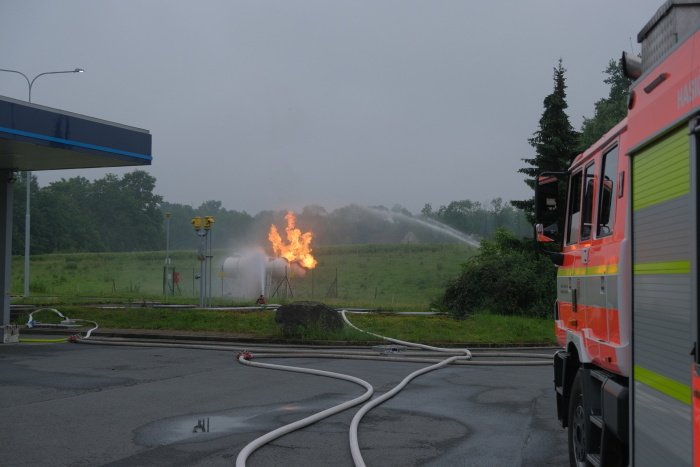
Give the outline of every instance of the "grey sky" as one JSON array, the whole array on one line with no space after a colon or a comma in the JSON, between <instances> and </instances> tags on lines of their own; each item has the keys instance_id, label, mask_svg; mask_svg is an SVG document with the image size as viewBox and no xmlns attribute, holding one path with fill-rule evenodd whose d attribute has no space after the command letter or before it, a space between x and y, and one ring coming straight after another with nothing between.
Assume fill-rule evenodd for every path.
<instances>
[{"instance_id":1,"label":"grey sky","mask_svg":"<svg viewBox=\"0 0 700 467\"><path fill-rule=\"evenodd\" d=\"M256 213L264 209L297 209L313 203L332 209L351 203L390 206L398 203L417 213L426 202L436 207L454 200L518 199L529 195L520 173L521 158L533 156L527 140L537 128L544 97L552 91L552 70L561 56L567 71L569 114L575 127L593 113L593 102L607 94L603 72L610 58L618 58L623 49L639 52L636 35L663 0L519 0L489 1L405 0L153 1L3 0L0 6L0 68L17 69L31 76L46 71L84 68L87 73L39 77L32 90L33 102L151 130L153 137L153 165L146 169L157 178L156 192L168 201L198 205L207 199L221 200L226 208ZM19 75L0 73L0 94L26 100L28 86ZM103 176L106 170L41 172L40 184L80 174L92 179Z\"/></svg>"}]
</instances>

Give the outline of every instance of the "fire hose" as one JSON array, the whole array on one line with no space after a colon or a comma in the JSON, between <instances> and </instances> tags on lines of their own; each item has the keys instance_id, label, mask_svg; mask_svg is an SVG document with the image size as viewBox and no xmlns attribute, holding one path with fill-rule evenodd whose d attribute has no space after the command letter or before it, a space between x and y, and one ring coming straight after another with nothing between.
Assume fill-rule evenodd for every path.
<instances>
[{"instance_id":1,"label":"fire hose","mask_svg":"<svg viewBox=\"0 0 700 467\"><path fill-rule=\"evenodd\" d=\"M375 407L380 405L397 394L413 379L421 375L443 367L457 360L471 360L472 356L471 352L466 349L461 349L462 355L452 356L436 364L418 370L410 374L391 390L374 400L364 405L356 414L352 420L349 433L349 438L351 453L356 467L364 467L365 463L363 459L359 445L358 436L358 430L359 424L364 415ZM394 343L409 346L440 352L445 352L454 353L455 349L447 349L412 343L390 338L369 332L358 328L349 321L344 310L342 310L341 315L345 323L357 330Z\"/></svg>"},{"instance_id":2,"label":"fire hose","mask_svg":"<svg viewBox=\"0 0 700 467\"><path fill-rule=\"evenodd\" d=\"M43 327L65 328L82 327L81 323L89 323L94 325L94 327L88 330L85 336L83 337L76 335L64 338L50 339L20 338L19 341L25 343L46 343L75 342L78 338L85 339L89 339L93 331L95 331L99 326L95 321L82 319L70 319L55 308L41 308L31 312L28 317L27 326L29 328L33 328L38 326ZM38 313L44 311L51 311L63 319L60 324L48 323L42 323L34 319L34 314Z\"/></svg>"},{"instance_id":3,"label":"fire hose","mask_svg":"<svg viewBox=\"0 0 700 467\"><path fill-rule=\"evenodd\" d=\"M341 313L344 322L356 330L401 346L420 349L419 352L402 352L405 356L400 357L385 355L377 355L377 351L324 349L291 348L285 347L281 352L274 346L272 353L269 346L255 349L255 358L288 358L292 357L376 360L419 363L432 363L432 365L417 370L407 376L391 390L362 406L352 419L349 432L350 449L355 466L365 466L358 440L358 430L361 419L371 410L397 394L413 379L424 374L452 364L465 365L532 366L551 365L551 355L517 352L471 352L467 349L441 348L394 339L360 329L350 322L344 309ZM251 441L240 451L236 460L236 467L244 467L248 458L255 450L284 435L300 429L366 401L373 395L374 390L371 384L355 376L315 369L251 361L253 354L246 349L237 355L237 360L242 364L249 366L323 376L348 381L365 388L365 392L357 397L271 431ZM64 318L64 322L89 322L95 325L78 343L97 345L119 345L141 347L164 347L198 349L230 352L236 348L230 345L214 344L187 344L176 342L153 342L148 340L109 338L89 339L90 335L98 327L96 322L85 320L70 320L54 309L49 309ZM516 360L498 361L494 360L474 361L471 357L499 358L504 357L542 359L528 361ZM436 362L436 354L452 354L451 356Z\"/></svg>"},{"instance_id":4,"label":"fire hose","mask_svg":"<svg viewBox=\"0 0 700 467\"><path fill-rule=\"evenodd\" d=\"M360 329L351 323L346 315L346 311L342 309L341 314L344 321L351 327L359 331L390 342L408 347L413 347L434 352L457 354L449 357L437 363L413 372L407 376L391 390L364 405L356 414L352 420L349 432L349 439L351 454L356 467L365 467L358 439L358 429L361 419L371 410L397 394L413 379L421 375L448 365L452 363L471 363L472 353L466 349L453 349L436 347L399 340L376 334ZM325 410L306 418L281 427L253 440L240 451L236 461L236 467L245 467L247 458L258 448L279 437L297 430L322 419L337 413L344 409L334 410L342 406L348 408L358 404L370 397L373 391L371 385L363 381L369 387L368 392L362 396L330 409ZM324 376L332 376L327 372L316 370L309 371L305 368L251 362L252 354L245 352L238 355L238 361L243 364L286 371L296 371ZM528 365L551 365L550 355L500 352L482 353L482 355L493 356L548 358L542 361L529 362ZM313 356L300 353L294 354L267 354L266 357ZM481 364L502 365L511 365L517 362L484 362ZM339 358L355 358L358 356L349 356L340 354ZM349 376L333 373L334 377L340 376L342 380ZM391 359L395 361L407 361L404 359Z\"/></svg>"},{"instance_id":5,"label":"fire hose","mask_svg":"<svg viewBox=\"0 0 700 467\"><path fill-rule=\"evenodd\" d=\"M307 426L330 416L341 412L349 408L364 402L372 396L374 390L371 384L363 380L350 375L314 369L281 365L254 362L249 359L250 354L243 353L238 356L238 362L249 366L310 374L349 381L364 387L366 389L365 393L360 396L302 419L278 428L259 437L246 445L239 453L236 460L236 467L245 467L247 459L256 449L282 436Z\"/></svg>"}]
</instances>

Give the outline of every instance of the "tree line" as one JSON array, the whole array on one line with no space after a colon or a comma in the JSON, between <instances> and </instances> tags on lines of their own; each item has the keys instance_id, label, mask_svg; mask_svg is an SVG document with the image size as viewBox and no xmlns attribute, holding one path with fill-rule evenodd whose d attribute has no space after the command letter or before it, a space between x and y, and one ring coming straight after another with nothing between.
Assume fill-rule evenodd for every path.
<instances>
[{"instance_id":1,"label":"tree line","mask_svg":"<svg viewBox=\"0 0 700 467\"><path fill-rule=\"evenodd\" d=\"M224 208L221 201L209 200L196 207L185 204L171 203L154 193L156 178L142 170L136 170L120 177L113 174L91 181L83 177L65 178L39 188L36 177L31 178L31 254L65 252L149 251L166 249L166 236L170 250L195 249L199 243L190 221L196 216L213 216L216 220L210 232L213 249L221 249L253 244L266 246L268 229L274 223L283 231L285 211L263 211L254 215ZM531 228L522 212L497 198L488 203L466 200L452 202L435 210L427 203L421 213L415 215L400 205L366 207L350 205L330 211L319 205L306 206L297 215L297 227L314 233L314 245L360 244L367 243L447 243L457 241L454 236L444 235L436 221L475 238L490 237L501 226L519 235L527 235ZM19 176L14 185L13 236L13 254L20 255L24 253L26 198L26 179Z\"/></svg>"},{"instance_id":2,"label":"tree line","mask_svg":"<svg viewBox=\"0 0 700 467\"><path fill-rule=\"evenodd\" d=\"M136 170L121 177L111 174L94 181L79 177L54 182L44 187L39 187L35 176L30 180L31 186L30 210L31 218L31 254L59 252L86 252L151 250L160 248L163 222L160 207L163 198L153 193L155 186L155 179L145 172ZM26 178L19 177L14 183L13 229L13 254L22 254L24 250L26 201Z\"/></svg>"}]
</instances>

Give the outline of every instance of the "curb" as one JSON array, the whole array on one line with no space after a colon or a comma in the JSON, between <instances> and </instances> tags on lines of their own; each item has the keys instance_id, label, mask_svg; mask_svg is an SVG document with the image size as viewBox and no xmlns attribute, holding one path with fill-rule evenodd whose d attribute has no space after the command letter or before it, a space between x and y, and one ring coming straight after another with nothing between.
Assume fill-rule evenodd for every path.
<instances>
[{"instance_id":1,"label":"curb","mask_svg":"<svg viewBox=\"0 0 700 467\"><path fill-rule=\"evenodd\" d=\"M300 345L329 346L327 347L342 346L353 347L377 345L379 341L326 341L291 339L275 338L261 338L241 336L201 334L182 334L175 332L154 332L145 330L105 329L98 329L91 334L96 337L145 339L158 340L170 340L192 342L215 342ZM431 342L430 345L459 348L464 347L475 349L521 348L526 349L558 349L558 347L541 343L511 343L507 344L487 343L449 343ZM19 334L35 334L69 336L77 333L77 329L56 329L26 328L22 327Z\"/></svg>"}]
</instances>

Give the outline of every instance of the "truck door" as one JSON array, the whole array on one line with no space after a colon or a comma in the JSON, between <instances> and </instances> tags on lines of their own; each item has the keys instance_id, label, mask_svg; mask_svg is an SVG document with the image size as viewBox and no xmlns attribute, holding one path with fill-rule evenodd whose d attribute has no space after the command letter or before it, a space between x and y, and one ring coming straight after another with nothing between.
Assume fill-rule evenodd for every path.
<instances>
[{"instance_id":1,"label":"truck door","mask_svg":"<svg viewBox=\"0 0 700 467\"><path fill-rule=\"evenodd\" d=\"M560 304L561 316L566 327L572 330L581 332L586 326L586 310L589 300L588 295L592 289L587 273L592 234L594 228L593 219L593 214L595 186L595 162L590 162L581 170L575 171L571 178L567 216L567 228L565 242L566 262L558 271L558 299Z\"/></svg>"},{"instance_id":2,"label":"truck door","mask_svg":"<svg viewBox=\"0 0 700 467\"><path fill-rule=\"evenodd\" d=\"M616 205L618 198L618 147L616 143L595 159L600 168L594 180L591 174L587 174L588 184L586 191L592 190L593 181L595 180L597 199L595 205L597 209L593 216L592 235L587 244L588 248L586 267L586 319L587 347L591 358L603 367L608 368L607 364L617 364L617 359L610 347L610 342L613 341L619 344L618 303L618 271L620 240L621 236L613 237L615 226ZM592 208L592 193L585 193L584 204L588 203ZM584 219L584 224L590 219Z\"/></svg>"},{"instance_id":3,"label":"truck door","mask_svg":"<svg viewBox=\"0 0 700 467\"><path fill-rule=\"evenodd\" d=\"M564 264L558 269L557 278L557 300L558 304L557 331L560 342L567 337L563 330L578 330L579 321L583 321L579 317L578 303L580 299L580 279L575 274L578 261L576 253L580 236L581 208L583 170L573 171L570 178L567 209L566 228L564 239Z\"/></svg>"}]
</instances>

